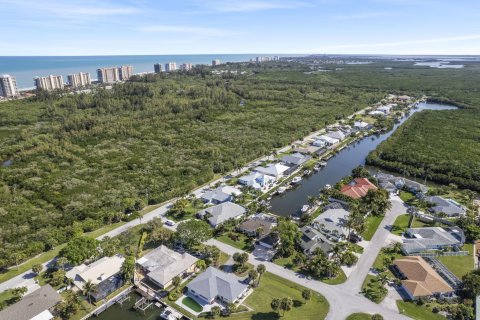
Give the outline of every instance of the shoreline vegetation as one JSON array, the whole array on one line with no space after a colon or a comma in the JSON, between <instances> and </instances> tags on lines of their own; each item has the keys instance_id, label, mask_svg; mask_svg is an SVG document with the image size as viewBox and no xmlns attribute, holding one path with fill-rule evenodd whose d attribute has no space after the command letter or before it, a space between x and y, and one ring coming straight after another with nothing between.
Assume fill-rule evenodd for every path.
<instances>
[{"instance_id":1,"label":"shoreline vegetation","mask_svg":"<svg viewBox=\"0 0 480 320\"><path fill-rule=\"evenodd\" d=\"M0 268L12 266L42 252L47 252L73 237L97 230L103 226L137 218L144 207L186 194L217 176L234 170L254 159L270 154L274 150L378 101L388 93L422 94L438 96L438 90L460 105L471 106L480 99L469 81L480 73L477 65L461 70L410 69L402 62L380 61L375 64L346 66L340 72L305 74L310 69L304 64L285 62L254 65L230 64L220 68L241 71L246 73L212 75L209 68L196 68L190 72L161 75L134 76L130 82L114 85L112 90L99 90L92 94L63 95L56 93L40 93L34 98L2 103L0 107L0 161L13 160L8 166L0 166ZM479 120L478 109L454 110L447 120L459 124L454 118L460 111L472 112L461 133L469 130L478 138L474 123ZM448 135L449 126L442 126L446 121L442 118L442 125L436 127L434 134ZM452 140L447 140L449 149L455 157L460 157ZM394 65L399 71L391 78L393 72L380 69L386 65ZM423 81L419 70L432 76ZM478 140L472 142L472 148L478 147Z\"/></svg>"}]
</instances>

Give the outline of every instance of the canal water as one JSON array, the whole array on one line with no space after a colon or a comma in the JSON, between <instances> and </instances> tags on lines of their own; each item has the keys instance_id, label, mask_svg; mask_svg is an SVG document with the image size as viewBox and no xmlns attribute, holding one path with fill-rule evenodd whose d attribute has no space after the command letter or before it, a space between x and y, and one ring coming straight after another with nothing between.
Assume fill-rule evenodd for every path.
<instances>
[{"instance_id":1,"label":"canal water","mask_svg":"<svg viewBox=\"0 0 480 320\"><path fill-rule=\"evenodd\" d=\"M142 297L138 294L134 292L130 294L130 299L122 304L115 304L102 313L98 317L92 316L91 320L92 319L105 320L153 320L160 319L159 314L160 316L161 311L163 310L153 305L145 311L145 313L134 310L133 307L136 301Z\"/></svg>"},{"instance_id":2,"label":"canal water","mask_svg":"<svg viewBox=\"0 0 480 320\"><path fill-rule=\"evenodd\" d=\"M314 195L318 195L320 190L327 184L334 185L345 176L349 175L354 168L360 165L364 165L367 155L372 151L383 141L384 141L403 123L414 113L424 110L448 110L457 109L455 106L442 104L430 103L420 103L417 109L411 109L410 114L402 119L389 131L385 133L366 137L349 145L332 157L325 168L302 180L296 188L289 190L283 194L273 196L270 202L272 213L282 216L287 216L297 213L303 205L307 204L308 196Z\"/></svg>"}]
</instances>

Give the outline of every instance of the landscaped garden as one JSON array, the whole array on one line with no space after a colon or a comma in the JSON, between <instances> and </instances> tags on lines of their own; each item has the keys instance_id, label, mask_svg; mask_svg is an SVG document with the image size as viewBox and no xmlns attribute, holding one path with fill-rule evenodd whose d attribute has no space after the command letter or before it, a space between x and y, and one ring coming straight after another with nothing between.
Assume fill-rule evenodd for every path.
<instances>
[{"instance_id":1,"label":"landscaped garden","mask_svg":"<svg viewBox=\"0 0 480 320\"><path fill-rule=\"evenodd\" d=\"M417 303L398 300L397 305L400 313L417 320L445 320L446 318L440 314L432 312L426 305L418 305Z\"/></svg>"},{"instance_id":2,"label":"landscaped garden","mask_svg":"<svg viewBox=\"0 0 480 320\"><path fill-rule=\"evenodd\" d=\"M237 232L231 231L229 231L217 237L217 240L236 248L245 251L249 251L250 253L253 249L253 242L249 237L244 234Z\"/></svg>"}]
</instances>

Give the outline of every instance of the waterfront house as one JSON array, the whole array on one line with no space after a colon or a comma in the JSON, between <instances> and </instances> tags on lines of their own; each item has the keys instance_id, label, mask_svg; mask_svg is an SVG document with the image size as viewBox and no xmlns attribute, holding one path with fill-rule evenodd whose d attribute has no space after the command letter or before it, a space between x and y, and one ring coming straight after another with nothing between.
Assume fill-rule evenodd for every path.
<instances>
[{"instance_id":1,"label":"waterfront house","mask_svg":"<svg viewBox=\"0 0 480 320\"><path fill-rule=\"evenodd\" d=\"M0 311L0 319L11 320L54 320L55 306L62 301L60 294L48 284L24 296L21 300L14 304L7 307Z\"/></svg>"},{"instance_id":2,"label":"waterfront house","mask_svg":"<svg viewBox=\"0 0 480 320\"><path fill-rule=\"evenodd\" d=\"M179 276L183 278L194 272L196 267L197 258L187 253L179 253L163 245L153 250L144 256L137 260L137 265L149 280L151 281L161 288L164 289L170 286L174 277Z\"/></svg>"},{"instance_id":3,"label":"waterfront house","mask_svg":"<svg viewBox=\"0 0 480 320\"><path fill-rule=\"evenodd\" d=\"M441 250L449 248L457 248L462 247L465 241L465 236L463 230L458 227L454 226L444 228L440 227L408 228L405 233L405 239L403 239L403 251L408 255L429 251L437 250Z\"/></svg>"},{"instance_id":4,"label":"waterfront house","mask_svg":"<svg viewBox=\"0 0 480 320\"><path fill-rule=\"evenodd\" d=\"M268 188L273 186L276 179L275 177L257 172L254 172L247 175L245 175L239 178L238 180L238 184L254 188L255 190L259 190L268 189Z\"/></svg>"},{"instance_id":5,"label":"waterfront house","mask_svg":"<svg viewBox=\"0 0 480 320\"><path fill-rule=\"evenodd\" d=\"M312 143L311 142L312 146L322 148L326 146L327 145L326 141L325 141L321 139L318 139L314 140Z\"/></svg>"},{"instance_id":6,"label":"waterfront house","mask_svg":"<svg viewBox=\"0 0 480 320\"><path fill-rule=\"evenodd\" d=\"M424 200L429 203L433 205L433 206L429 208L429 211L438 215L442 213L449 217L465 216L466 212L465 208L455 201L451 199L446 199L442 197L438 196L432 196L424 198Z\"/></svg>"},{"instance_id":7,"label":"waterfront house","mask_svg":"<svg viewBox=\"0 0 480 320\"><path fill-rule=\"evenodd\" d=\"M268 175L276 178L277 179L282 177L290 168L290 167L284 165L279 163L274 163L276 164L271 164L266 167L259 166L253 170L259 173Z\"/></svg>"},{"instance_id":8,"label":"waterfront house","mask_svg":"<svg viewBox=\"0 0 480 320\"><path fill-rule=\"evenodd\" d=\"M346 136L345 133L339 130L335 131L334 131L327 133L327 136L331 138L336 139L340 141L344 140Z\"/></svg>"},{"instance_id":9,"label":"waterfront house","mask_svg":"<svg viewBox=\"0 0 480 320\"><path fill-rule=\"evenodd\" d=\"M337 209L329 209L320 214L318 217L313 220L313 225L321 232L334 241L339 241L348 237L348 228L346 227L350 212L342 208Z\"/></svg>"},{"instance_id":10,"label":"waterfront house","mask_svg":"<svg viewBox=\"0 0 480 320\"><path fill-rule=\"evenodd\" d=\"M355 121L354 124L354 128L361 130L367 130L371 128L371 125L369 123L362 121Z\"/></svg>"},{"instance_id":11,"label":"waterfront house","mask_svg":"<svg viewBox=\"0 0 480 320\"><path fill-rule=\"evenodd\" d=\"M228 303L234 303L246 296L248 289L248 285L242 282L242 279L230 273L226 273L213 267L209 267L194 279L186 286L188 295L198 301L201 305L208 304L212 304L216 301L227 304Z\"/></svg>"},{"instance_id":12,"label":"waterfront house","mask_svg":"<svg viewBox=\"0 0 480 320\"><path fill-rule=\"evenodd\" d=\"M221 186L215 189L207 191L200 196L202 201L207 204L218 204L230 201L233 201L235 197L240 195L243 193L238 189L231 186Z\"/></svg>"},{"instance_id":13,"label":"waterfront house","mask_svg":"<svg viewBox=\"0 0 480 320\"><path fill-rule=\"evenodd\" d=\"M202 210L197 213L197 217L207 220L210 224L214 228L227 221L231 219L238 219L244 216L246 212L245 208L237 204L230 202L225 202Z\"/></svg>"},{"instance_id":14,"label":"waterfront house","mask_svg":"<svg viewBox=\"0 0 480 320\"><path fill-rule=\"evenodd\" d=\"M379 172L375 176L380 186L385 189L392 192L394 191L392 185L398 190L404 189L417 195L424 194L428 192L428 187L418 182L403 178L394 176L390 174Z\"/></svg>"},{"instance_id":15,"label":"waterfront house","mask_svg":"<svg viewBox=\"0 0 480 320\"><path fill-rule=\"evenodd\" d=\"M317 140L323 141L325 144L325 146L332 146L337 144L341 141L339 139L333 138L327 135L320 135Z\"/></svg>"},{"instance_id":16,"label":"waterfront house","mask_svg":"<svg viewBox=\"0 0 480 320\"><path fill-rule=\"evenodd\" d=\"M281 158L281 162L287 165L299 166L311 159L311 156L300 154L302 153L293 153L295 154L287 155Z\"/></svg>"},{"instance_id":17,"label":"waterfront house","mask_svg":"<svg viewBox=\"0 0 480 320\"><path fill-rule=\"evenodd\" d=\"M348 184L344 186L340 189L340 192L345 195L354 199L358 199L363 197L367 194L369 190L377 190L378 188L366 178L356 178L353 180Z\"/></svg>"},{"instance_id":18,"label":"waterfront house","mask_svg":"<svg viewBox=\"0 0 480 320\"><path fill-rule=\"evenodd\" d=\"M322 250L328 257L333 249L334 243L330 240L318 230L310 226L305 226L299 230L302 234L300 240L300 246L305 254L310 255L314 253L318 249Z\"/></svg>"},{"instance_id":19,"label":"waterfront house","mask_svg":"<svg viewBox=\"0 0 480 320\"><path fill-rule=\"evenodd\" d=\"M410 256L396 259L393 264L395 269L402 279L401 281L403 289L406 292L410 299L414 300L423 297L435 297L439 298L444 297L451 297L454 293L454 289L429 265L422 257L416 256Z\"/></svg>"},{"instance_id":20,"label":"waterfront house","mask_svg":"<svg viewBox=\"0 0 480 320\"><path fill-rule=\"evenodd\" d=\"M276 218L263 214L258 214L254 216L243 222L237 226L237 230L248 235L248 236L261 238L269 234L273 228L276 224Z\"/></svg>"}]
</instances>

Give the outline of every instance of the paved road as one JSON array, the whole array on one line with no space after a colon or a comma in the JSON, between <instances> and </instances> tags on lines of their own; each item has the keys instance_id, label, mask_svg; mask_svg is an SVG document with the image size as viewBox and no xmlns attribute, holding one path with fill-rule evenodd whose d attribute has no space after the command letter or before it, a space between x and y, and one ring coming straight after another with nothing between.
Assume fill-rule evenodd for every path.
<instances>
[{"instance_id":1,"label":"paved road","mask_svg":"<svg viewBox=\"0 0 480 320\"><path fill-rule=\"evenodd\" d=\"M257 260L253 255L249 255L249 262L255 265L263 263L270 272L322 294L326 298L330 305L330 310L326 320L333 320L346 319L347 316L353 313L362 312L373 314L378 313L383 315L385 319L400 320L409 318L381 305L379 305L367 299L360 293L363 282L380 250L385 243L389 233L389 228L393 223L398 215L405 213L406 208L401 200L397 197L391 197L392 209L388 212L383 220L369 245L365 250L358 262L356 268L345 283L338 285L329 285L319 281L313 280L309 280L304 276L282 267L271 262ZM206 241L208 244L217 246L223 251L231 255L236 252L242 251L214 239Z\"/></svg>"}]
</instances>

